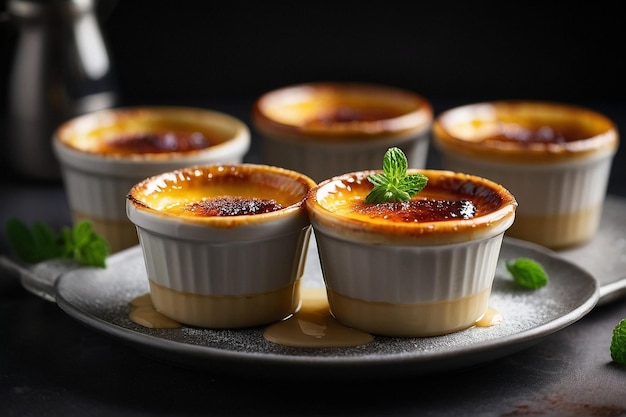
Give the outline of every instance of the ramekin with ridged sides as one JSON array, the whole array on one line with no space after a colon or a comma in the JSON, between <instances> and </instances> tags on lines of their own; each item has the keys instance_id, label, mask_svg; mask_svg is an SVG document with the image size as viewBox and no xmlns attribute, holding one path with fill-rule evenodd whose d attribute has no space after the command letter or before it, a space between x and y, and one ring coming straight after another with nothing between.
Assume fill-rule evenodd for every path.
<instances>
[{"instance_id":1,"label":"ramekin with ridged sides","mask_svg":"<svg viewBox=\"0 0 626 417\"><path fill-rule=\"evenodd\" d=\"M373 186L366 178L377 170L344 174L322 182L309 192L306 204L314 231L331 312L335 318L346 325L378 335L401 337L419 337L447 334L473 326L488 311L490 295L504 233L514 221L517 202L511 193L500 185L486 179L461 173L432 170L409 170L409 173L422 173L428 177L428 185L408 203L365 203L364 199Z\"/></svg>"},{"instance_id":2,"label":"ramekin with ridged sides","mask_svg":"<svg viewBox=\"0 0 626 417\"><path fill-rule=\"evenodd\" d=\"M132 186L149 176L187 166L212 163L240 163L250 147L250 131L244 122L228 114L212 110L200 108L160 106L142 106L101 110L74 118L59 126L53 136L53 148L60 163L64 186L74 223L84 220L90 221L96 231L109 242L113 253L139 244L134 225L128 220L125 210L125 197ZM179 146L178 141L185 139L187 147Z\"/></svg>"},{"instance_id":3,"label":"ramekin with ridged sides","mask_svg":"<svg viewBox=\"0 0 626 417\"><path fill-rule=\"evenodd\" d=\"M300 171L318 182L347 172L379 168L382 154L389 148L394 146L403 150L411 168L425 168L427 159L433 116L432 106L427 99L413 91L386 85L352 82L312 82L282 87L268 92L259 97L254 104L252 114L253 125L261 138L262 162Z\"/></svg>"},{"instance_id":4,"label":"ramekin with ridged sides","mask_svg":"<svg viewBox=\"0 0 626 417\"><path fill-rule=\"evenodd\" d=\"M128 218L136 226L147 272L153 306L162 314L183 324L205 328L238 328L262 325L278 321L297 311L300 305L300 287L311 230L310 222L303 203L307 193L315 184L312 179L300 173L271 166L251 164L218 164L185 168L151 177L135 185L129 192L126 205Z\"/></svg>"},{"instance_id":5,"label":"ramekin with ridged sides","mask_svg":"<svg viewBox=\"0 0 626 417\"><path fill-rule=\"evenodd\" d=\"M605 198L613 159L618 147L619 137L615 123L604 115L592 109L565 103L527 100L504 100L464 105L444 111L436 118L433 128L433 145L441 152L443 168L478 175L499 182L514 194L519 203L515 223L507 233L511 237L530 241L556 250L581 245L589 241L597 232Z\"/></svg>"}]
</instances>

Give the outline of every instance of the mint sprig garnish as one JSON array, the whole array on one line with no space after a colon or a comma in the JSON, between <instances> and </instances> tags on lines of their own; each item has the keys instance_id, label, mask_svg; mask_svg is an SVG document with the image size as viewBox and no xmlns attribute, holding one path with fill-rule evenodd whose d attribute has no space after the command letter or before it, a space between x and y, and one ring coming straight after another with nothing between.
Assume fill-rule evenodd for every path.
<instances>
[{"instance_id":1,"label":"mint sprig garnish","mask_svg":"<svg viewBox=\"0 0 626 417\"><path fill-rule=\"evenodd\" d=\"M541 265L537 262L528 258L521 257L514 260L506 262L506 268L511 274L516 283L528 289L538 289L548 284L548 275Z\"/></svg>"},{"instance_id":2,"label":"mint sprig garnish","mask_svg":"<svg viewBox=\"0 0 626 417\"><path fill-rule=\"evenodd\" d=\"M17 258L26 263L36 263L51 259L59 258L73 260L84 266L106 267L106 258L110 252L110 247L107 241L94 231L91 223L87 221L81 221L72 228L65 227L59 233L55 233L49 225L39 221L34 222L30 227L16 218L9 218L6 223L6 230L9 246Z\"/></svg>"},{"instance_id":3,"label":"mint sprig garnish","mask_svg":"<svg viewBox=\"0 0 626 417\"><path fill-rule=\"evenodd\" d=\"M620 321L615 327L613 331L612 336L610 347L610 352L612 360L617 363L624 365L626 365L626 318Z\"/></svg>"},{"instance_id":4,"label":"mint sprig garnish","mask_svg":"<svg viewBox=\"0 0 626 417\"><path fill-rule=\"evenodd\" d=\"M426 186L428 179L425 175L419 173L407 175L408 162L406 157L402 150L396 147L392 147L387 150L383 159L383 173L370 174L367 179L375 186L366 197L365 202L371 204L393 202L403 202L409 200Z\"/></svg>"}]
</instances>

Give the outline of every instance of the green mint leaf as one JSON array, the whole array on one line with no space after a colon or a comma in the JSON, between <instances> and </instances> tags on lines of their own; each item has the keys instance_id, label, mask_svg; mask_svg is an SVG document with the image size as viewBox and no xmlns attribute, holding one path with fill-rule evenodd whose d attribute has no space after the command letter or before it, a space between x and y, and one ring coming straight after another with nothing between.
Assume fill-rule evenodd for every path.
<instances>
[{"instance_id":1,"label":"green mint leaf","mask_svg":"<svg viewBox=\"0 0 626 417\"><path fill-rule=\"evenodd\" d=\"M88 246L85 246L83 251L81 255L82 263L85 265L90 265L102 268L106 268L106 258L110 252L110 248L108 244L105 240L100 238L100 239L91 241Z\"/></svg>"},{"instance_id":2,"label":"green mint leaf","mask_svg":"<svg viewBox=\"0 0 626 417\"><path fill-rule=\"evenodd\" d=\"M514 281L518 284L526 288L533 289L538 289L548 284L548 275L540 264L531 259L522 257L512 261L506 262L506 267L513 277Z\"/></svg>"},{"instance_id":3,"label":"green mint leaf","mask_svg":"<svg viewBox=\"0 0 626 417\"><path fill-rule=\"evenodd\" d=\"M624 365L626 365L626 318L620 321L615 327L613 331L612 336L610 347L610 352L612 360L617 363Z\"/></svg>"},{"instance_id":4,"label":"green mint leaf","mask_svg":"<svg viewBox=\"0 0 626 417\"><path fill-rule=\"evenodd\" d=\"M386 176L395 180L399 180L406 176L406 174L408 167L408 162L406 157L402 150L396 147L388 149L385 154L383 160L383 171Z\"/></svg>"},{"instance_id":5,"label":"green mint leaf","mask_svg":"<svg viewBox=\"0 0 626 417\"><path fill-rule=\"evenodd\" d=\"M16 218L8 218L6 225L6 233L9 246L17 258L28 263L36 263L48 259L59 257L61 254L58 237L49 226L41 222L35 222L30 228L25 224Z\"/></svg>"},{"instance_id":6,"label":"green mint leaf","mask_svg":"<svg viewBox=\"0 0 626 417\"><path fill-rule=\"evenodd\" d=\"M428 179L424 174L407 174L408 166L408 162L406 157L402 150L396 147L392 147L387 150L383 159L383 173L378 173L368 176L368 180L375 186L366 197L365 202L371 204L391 202L403 202L409 200L426 186Z\"/></svg>"},{"instance_id":7,"label":"green mint leaf","mask_svg":"<svg viewBox=\"0 0 626 417\"><path fill-rule=\"evenodd\" d=\"M409 199L423 189L426 185L428 181L428 177L421 175L408 175L402 180L399 188L403 189L409 196L408 200Z\"/></svg>"},{"instance_id":8,"label":"green mint leaf","mask_svg":"<svg viewBox=\"0 0 626 417\"><path fill-rule=\"evenodd\" d=\"M385 174L377 173L376 174L372 174L368 177L368 181L375 185L376 186L384 186L388 183L386 175Z\"/></svg>"},{"instance_id":9,"label":"green mint leaf","mask_svg":"<svg viewBox=\"0 0 626 417\"><path fill-rule=\"evenodd\" d=\"M93 236L94 232L91 223L85 221L81 221L70 231L76 246L81 247L88 245Z\"/></svg>"},{"instance_id":10,"label":"green mint leaf","mask_svg":"<svg viewBox=\"0 0 626 417\"><path fill-rule=\"evenodd\" d=\"M51 259L60 258L71 259L85 266L91 266L106 267L106 258L110 252L110 247L107 241L95 232L90 222L84 221L80 222L73 228L64 228L57 234L49 226L42 222L35 222L29 227L16 218L10 218L6 223L6 233L9 246L16 257L26 263L36 263Z\"/></svg>"},{"instance_id":11,"label":"green mint leaf","mask_svg":"<svg viewBox=\"0 0 626 417\"><path fill-rule=\"evenodd\" d=\"M82 265L91 266L105 267L105 260L110 251L108 243L94 231L91 223L86 221L81 221L75 225L73 229L65 228L61 231L64 243L63 254L65 258L73 259Z\"/></svg>"}]
</instances>

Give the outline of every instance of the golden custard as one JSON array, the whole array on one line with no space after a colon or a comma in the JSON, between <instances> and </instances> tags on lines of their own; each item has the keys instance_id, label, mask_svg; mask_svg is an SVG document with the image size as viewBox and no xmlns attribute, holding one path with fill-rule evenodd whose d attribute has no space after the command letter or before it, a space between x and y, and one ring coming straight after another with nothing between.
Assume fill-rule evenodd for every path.
<instances>
[{"instance_id":1,"label":"golden custard","mask_svg":"<svg viewBox=\"0 0 626 417\"><path fill-rule=\"evenodd\" d=\"M283 209L300 209L299 204L306 195L311 183L298 175L278 167L264 166L264 170L259 170L257 165L243 164L217 164L212 166L191 167L159 175L157 180L150 178L137 185L127 198L139 207L169 216L193 218L199 222L206 221L214 225L221 223L225 225L234 221L233 217L246 216L256 216L260 222L264 215Z\"/></svg>"},{"instance_id":2,"label":"golden custard","mask_svg":"<svg viewBox=\"0 0 626 417\"><path fill-rule=\"evenodd\" d=\"M610 153L615 151L618 145L618 138L616 126L610 119L601 114L586 108L567 104L547 102L510 100L468 105L445 111L433 123L434 144L443 151L469 157L505 163L511 162L535 164L564 161L592 156L598 152Z\"/></svg>"},{"instance_id":3,"label":"golden custard","mask_svg":"<svg viewBox=\"0 0 626 417\"><path fill-rule=\"evenodd\" d=\"M152 278L149 282L152 302L158 311L169 318L191 326L206 328L241 328L267 324L278 321L294 313L300 305L300 279L295 279L284 287L261 292L249 293L238 295L224 295L196 294L188 291L174 290L163 285L158 285ZM222 279L230 279L227 272Z\"/></svg>"},{"instance_id":4,"label":"golden custard","mask_svg":"<svg viewBox=\"0 0 626 417\"><path fill-rule=\"evenodd\" d=\"M326 294L324 288L302 288L302 305L298 311L284 320L271 324L264 328L263 337L270 342L287 346L303 348L332 348L364 345L374 340L374 336L369 333L357 330L346 326L337 321L330 313ZM159 313L154 307L149 293L133 298L130 302L130 308L129 319L135 323L147 328L160 329L180 328L181 324ZM475 323L476 327L491 327L501 324L504 319L498 311L490 307L487 312Z\"/></svg>"},{"instance_id":5,"label":"golden custard","mask_svg":"<svg viewBox=\"0 0 626 417\"><path fill-rule=\"evenodd\" d=\"M430 125L433 115L432 107L429 102L417 94L392 87L372 84L354 83L320 82L289 86L265 94L256 101L253 108L253 119L258 129L267 134L276 134L292 137L296 136L301 140L345 140L369 140L392 134L403 135L412 130Z\"/></svg>"},{"instance_id":6,"label":"golden custard","mask_svg":"<svg viewBox=\"0 0 626 417\"><path fill-rule=\"evenodd\" d=\"M491 228L496 224L514 215L517 204L514 197L503 187L486 179L466 174L432 170L409 170L408 173L422 173L429 178L426 187L408 202L398 203L370 204L365 203L365 198L374 186L366 178L373 173L382 171L365 171L347 175L321 186L316 193L309 193L307 200L309 215L315 218L321 223L332 228L332 224L341 223L342 232L362 237L366 241L394 244L400 244L408 242L412 245L423 245L435 243L452 243L467 240L467 235L477 235L482 229ZM324 210L323 216L318 213L319 209Z\"/></svg>"},{"instance_id":7,"label":"golden custard","mask_svg":"<svg viewBox=\"0 0 626 417\"><path fill-rule=\"evenodd\" d=\"M137 157L146 156L155 157L159 155L175 153L194 153L223 143L237 134L225 122L214 119L211 111L202 109L170 107L142 107L138 108L113 109L86 115L60 127L57 135L66 145L83 152L118 157ZM218 118L226 118L229 116L220 114Z\"/></svg>"}]
</instances>

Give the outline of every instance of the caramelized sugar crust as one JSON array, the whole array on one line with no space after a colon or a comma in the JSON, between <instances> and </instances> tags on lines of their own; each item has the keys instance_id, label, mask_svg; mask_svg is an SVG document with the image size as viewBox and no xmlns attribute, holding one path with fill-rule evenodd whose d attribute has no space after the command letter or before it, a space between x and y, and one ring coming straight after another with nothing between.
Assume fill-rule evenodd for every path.
<instances>
[{"instance_id":1,"label":"caramelized sugar crust","mask_svg":"<svg viewBox=\"0 0 626 417\"><path fill-rule=\"evenodd\" d=\"M370 204L366 203L362 200L355 200L353 203L353 211L367 216L371 218L378 218L396 222L428 222L458 219L471 219L476 213L476 207L471 200L457 200L420 199L404 202L392 202L376 204Z\"/></svg>"},{"instance_id":2,"label":"caramelized sugar crust","mask_svg":"<svg viewBox=\"0 0 626 417\"><path fill-rule=\"evenodd\" d=\"M520 162L534 164L569 160L613 152L618 148L618 134L615 124L605 116L587 108L559 103L531 101L511 101L477 103L448 110L435 119L433 126L434 144L444 151L472 157L505 162Z\"/></svg>"},{"instance_id":3,"label":"caramelized sugar crust","mask_svg":"<svg viewBox=\"0 0 626 417\"><path fill-rule=\"evenodd\" d=\"M377 171L366 171L344 175L322 182L308 194L306 205L311 219L320 223L322 227L342 233L352 233L390 242L400 242L404 239L429 236L439 239L445 236L446 241L466 241L469 234L478 236L482 233L498 233L508 228L513 220L517 204L513 195L502 186L486 179L466 174L432 170L409 170L409 172L425 174L429 179L427 186L409 202L401 203L369 204L365 203L365 197L374 186L366 179L368 175Z\"/></svg>"},{"instance_id":4,"label":"caramelized sugar crust","mask_svg":"<svg viewBox=\"0 0 626 417\"><path fill-rule=\"evenodd\" d=\"M60 126L57 133L58 139L67 146L82 152L117 157L123 157L149 155L163 155L177 153L194 153L224 143L236 133L232 130L219 126L224 122L212 119L211 112L192 108L161 107L114 109L85 115L67 122Z\"/></svg>"},{"instance_id":5,"label":"caramelized sugar crust","mask_svg":"<svg viewBox=\"0 0 626 417\"><path fill-rule=\"evenodd\" d=\"M183 153L201 150L209 147L220 142L216 139L209 138L205 133L197 131L167 131L147 132L128 134L121 134L117 137L102 143L97 152L113 155L152 154L175 152Z\"/></svg>"},{"instance_id":6,"label":"caramelized sugar crust","mask_svg":"<svg viewBox=\"0 0 626 417\"><path fill-rule=\"evenodd\" d=\"M185 210L193 215L205 217L212 216L235 216L261 214L279 210L283 207L273 200L246 197L232 196L220 196L200 201L191 203L186 206Z\"/></svg>"},{"instance_id":7,"label":"caramelized sugar crust","mask_svg":"<svg viewBox=\"0 0 626 417\"><path fill-rule=\"evenodd\" d=\"M387 137L394 134L405 134L411 131L425 129L430 126L433 116L433 111L429 102L419 95L412 92L386 86L361 83L337 83L326 82L302 84L286 87L266 93L255 102L253 109L253 119L259 130L273 135L280 134L306 140L314 136L316 140L324 139L361 140L374 139L383 135Z\"/></svg>"},{"instance_id":8,"label":"caramelized sugar crust","mask_svg":"<svg viewBox=\"0 0 626 417\"><path fill-rule=\"evenodd\" d=\"M309 189L316 184L311 179L296 172L269 166L249 164L216 164L218 165L190 167L158 175L147 179L133 187L127 197L136 207L166 216L186 218L207 219L220 217L263 216L282 211L300 210L304 199Z\"/></svg>"}]
</instances>

